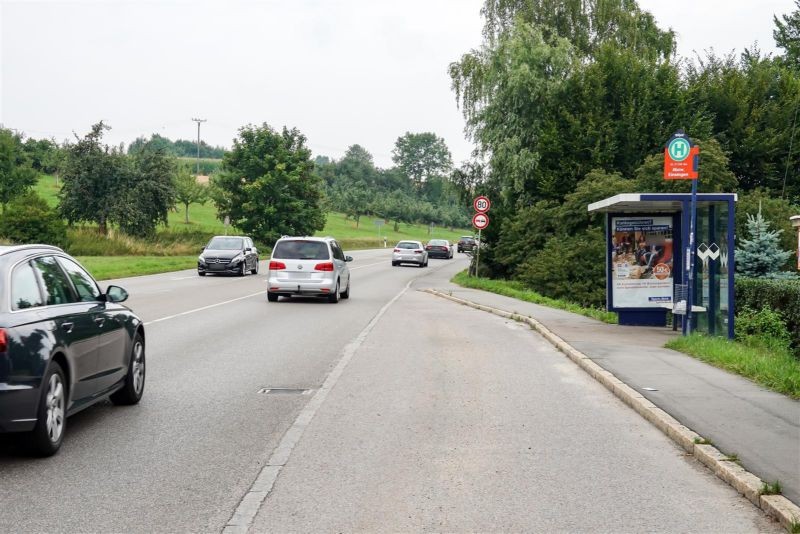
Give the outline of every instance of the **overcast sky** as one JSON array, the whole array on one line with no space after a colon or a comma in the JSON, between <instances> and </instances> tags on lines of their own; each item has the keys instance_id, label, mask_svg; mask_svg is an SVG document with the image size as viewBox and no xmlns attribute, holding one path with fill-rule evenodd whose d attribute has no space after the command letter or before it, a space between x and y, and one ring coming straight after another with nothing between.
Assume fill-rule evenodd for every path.
<instances>
[{"instance_id":1,"label":"overcast sky","mask_svg":"<svg viewBox=\"0 0 800 534\"><path fill-rule=\"evenodd\" d=\"M182 1L0 1L0 123L35 137L71 138L71 132L85 133L91 124L101 119L113 127L105 139L114 144L157 133L173 138L196 138L194 117L205 118L201 138L213 145L229 146L237 128L245 124L266 122L275 127L294 126L306 135L313 152L339 158L350 144L358 143L370 150L379 166L390 166L394 141L405 132L432 131L445 138L456 163L468 159L472 147L463 135L463 120L450 87L447 65L481 43L481 0L283 0L198 2ZM678 34L679 55L686 56L712 48L719 53L742 50L757 41L763 51L774 52L772 15L791 12L794 0L638 0L642 7L652 12L662 27L672 27Z\"/></svg>"}]
</instances>

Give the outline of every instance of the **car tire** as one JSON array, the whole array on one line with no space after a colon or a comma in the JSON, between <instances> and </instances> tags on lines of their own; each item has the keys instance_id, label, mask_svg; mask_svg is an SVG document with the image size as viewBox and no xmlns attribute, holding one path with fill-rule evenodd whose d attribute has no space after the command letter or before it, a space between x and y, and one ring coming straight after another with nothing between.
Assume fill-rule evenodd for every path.
<instances>
[{"instance_id":1,"label":"car tire","mask_svg":"<svg viewBox=\"0 0 800 534\"><path fill-rule=\"evenodd\" d=\"M340 294L339 290L340 288L338 279L336 285L334 292L333 290L328 296L328 301L331 303L338 303L340 298Z\"/></svg>"},{"instance_id":2,"label":"car tire","mask_svg":"<svg viewBox=\"0 0 800 534\"><path fill-rule=\"evenodd\" d=\"M128 370L123 387L119 390L112 394L109 398L114 405L133 405L138 403L142 398L145 386L146 372L145 344L141 334L137 332L134 337L133 340Z\"/></svg>"},{"instance_id":3,"label":"car tire","mask_svg":"<svg viewBox=\"0 0 800 534\"><path fill-rule=\"evenodd\" d=\"M33 431L28 436L30 448L36 455L44 457L54 455L61 446L66 429L66 420L67 388L64 372L60 364L51 361L43 380L37 412L37 421ZM57 436L52 435L57 431Z\"/></svg>"},{"instance_id":4,"label":"car tire","mask_svg":"<svg viewBox=\"0 0 800 534\"><path fill-rule=\"evenodd\" d=\"M206 272L198 271L198 275L201 276L206 276Z\"/></svg>"},{"instance_id":5,"label":"car tire","mask_svg":"<svg viewBox=\"0 0 800 534\"><path fill-rule=\"evenodd\" d=\"M256 275L258 274L259 270L259 263L258 259L256 259L254 267L251 271L251 274Z\"/></svg>"},{"instance_id":6,"label":"car tire","mask_svg":"<svg viewBox=\"0 0 800 534\"><path fill-rule=\"evenodd\" d=\"M342 299L349 299L350 295L350 280L348 280L348 283L346 288L344 292L340 295Z\"/></svg>"},{"instance_id":7,"label":"car tire","mask_svg":"<svg viewBox=\"0 0 800 534\"><path fill-rule=\"evenodd\" d=\"M399 262L393 261L392 262L392 266L395 267L399 265Z\"/></svg>"},{"instance_id":8,"label":"car tire","mask_svg":"<svg viewBox=\"0 0 800 534\"><path fill-rule=\"evenodd\" d=\"M245 276L247 272L246 266L246 262L247 261L243 260L240 266L239 272L236 274L239 276Z\"/></svg>"},{"instance_id":9,"label":"car tire","mask_svg":"<svg viewBox=\"0 0 800 534\"><path fill-rule=\"evenodd\" d=\"M267 292L267 298L268 302L277 302L280 294Z\"/></svg>"}]
</instances>

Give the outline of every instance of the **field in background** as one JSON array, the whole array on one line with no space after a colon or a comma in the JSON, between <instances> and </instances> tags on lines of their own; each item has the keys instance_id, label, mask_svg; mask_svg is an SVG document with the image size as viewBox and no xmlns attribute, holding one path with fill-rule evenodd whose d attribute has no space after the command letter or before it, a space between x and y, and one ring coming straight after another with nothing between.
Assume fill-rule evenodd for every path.
<instances>
[{"instance_id":1,"label":"field in background","mask_svg":"<svg viewBox=\"0 0 800 534\"><path fill-rule=\"evenodd\" d=\"M204 205L194 204L189 207L190 224L185 224L183 208L168 213L168 225L159 227L155 238L147 240L137 239L117 233L112 229L107 236L99 236L95 225L81 225L68 229L69 253L80 256L187 256L199 253L211 236L226 234L226 229L223 223L216 218L216 210L212 202L208 201ZM379 228L374 223L375 217L363 215L358 229L354 220L346 218L344 214L332 212L328 214L325 228L314 235L321 236L330 235L339 240L345 250L384 247L384 236L390 248L398 241L406 239L426 241L436 238L455 241L462 235L473 235L470 229L451 229L401 223L396 233L391 220ZM52 206L57 206L59 188L54 177L42 175L35 189ZM238 233L231 227L227 227L227 234ZM266 252L269 247L261 242L260 247Z\"/></svg>"}]
</instances>

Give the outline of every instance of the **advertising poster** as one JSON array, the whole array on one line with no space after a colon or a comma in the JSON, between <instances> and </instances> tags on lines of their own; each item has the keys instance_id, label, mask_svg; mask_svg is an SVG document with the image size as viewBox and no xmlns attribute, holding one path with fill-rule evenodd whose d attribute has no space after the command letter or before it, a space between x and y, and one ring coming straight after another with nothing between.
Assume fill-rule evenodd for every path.
<instances>
[{"instance_id":1,"label":"advertising poster","mask_svg":"<svg viewBox=\"0 0 800 534\"><path fill-rule=\"evenodd\" d=\"M617 308L636 308L659 307L663 304L672 302L673 290L673 237L672 216L655 216L653 217L613 217L611 222L612 226L612 236L611 253L613 305Z\"/></svg>"}]
</instances>

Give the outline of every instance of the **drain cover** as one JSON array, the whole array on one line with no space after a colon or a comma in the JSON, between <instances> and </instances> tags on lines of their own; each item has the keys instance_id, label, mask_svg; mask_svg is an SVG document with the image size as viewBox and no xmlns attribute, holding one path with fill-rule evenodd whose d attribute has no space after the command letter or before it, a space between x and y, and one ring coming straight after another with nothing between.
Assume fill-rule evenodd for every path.
<instances>
[{"instance_id":1,"label":"drain cover","mask_svg":"<svg viewBox=\"0 0 800 534\"><path fill-rule=\"evenodd\" d=\"M285 394L294 395L307 395L311 393L311 389L280 388L262 388L257 392L263 394L281 395Z\"/></svg>"}]
</instances>

